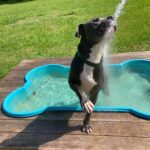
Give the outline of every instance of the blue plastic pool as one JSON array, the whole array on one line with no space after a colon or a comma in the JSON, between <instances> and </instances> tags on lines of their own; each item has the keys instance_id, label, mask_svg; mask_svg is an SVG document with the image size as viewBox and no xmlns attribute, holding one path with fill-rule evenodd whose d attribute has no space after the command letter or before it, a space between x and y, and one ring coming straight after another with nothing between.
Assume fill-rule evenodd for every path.
<instances>
[{"instance_id":1,"label":"blue plastic pool","mask_svg":"<svg viewBox=\"0 0 150 150\"><path fill-rule=\"evenodd\" d=\"M25 79L26 83L21 87L8 95L3 102L2 107L3 110L7 115L15 117L27 117L39 114L46 111L80 111L82 110L79 104L79 101L74 92L70 89L67 81L69 70L69 66L65 66L56 64L49 64L42 66L38 67L30 71L26 74ZM108 66L109 84L110 93L109 97L105 97L102 92L99 93L99 97L94 110L97 111L107 111L128 112L150 120L150 61L146 60L139 60L129 60L119 64L113 64Z\"/></svg>"}]
</instances>

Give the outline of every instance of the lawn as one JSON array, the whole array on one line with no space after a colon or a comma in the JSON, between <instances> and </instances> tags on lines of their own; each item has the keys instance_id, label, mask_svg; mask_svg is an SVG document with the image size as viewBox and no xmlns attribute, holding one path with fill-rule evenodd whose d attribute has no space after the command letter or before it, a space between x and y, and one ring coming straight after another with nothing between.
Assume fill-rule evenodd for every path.
<instances>
[{"instance_id":1,"label":"lawn","mask_svg":"<svg viewBox=\"0 0 150 150\"><path fill-rule=\"evenodd\" d=\"M123 12L119 20L118 32L116 33L116 37L113 44L113 52L119 52L138 51L145 51L150 50L150 0L127 0L127 3Z\"/></svg>"},{"instance_id":2,"label":"lawn","mask_svg":"<svg viewBox=\"0 0 150 150\"><path fill-rule=\"evenodd\" d=\"M80 41L74 37L75 31L78 24L86 21L96 16L105 16L113 14L117 5L121 1L119 0L53 0L0 0L0 78L4 77L13 67L23 59L27 59L49 57L71 56L75 53L77 44ZM118 25L118 31L112 45L112 52L120 52L146 50L150 50L150 31L149 29L150 23L149 19L150 15L150 1L146 0L128 0L124 10L119 20Z\"/></svg>"}]
</instances>

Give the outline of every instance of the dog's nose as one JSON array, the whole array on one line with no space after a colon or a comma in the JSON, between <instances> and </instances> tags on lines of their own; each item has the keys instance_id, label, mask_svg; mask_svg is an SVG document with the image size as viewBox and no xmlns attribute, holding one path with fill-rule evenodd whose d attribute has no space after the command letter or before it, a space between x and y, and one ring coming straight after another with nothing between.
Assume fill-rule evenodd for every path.
<instances>
[{"instance_id":1,"label":"dog's nose","mask_svg":"<svg viewBox=\"0 0 150 150\"><path fill-rule=\"evenodd\" d=\"M112 16L108 16L107 19L112 20L114 20L114 17Z\"/></svg>"}]
</instances>

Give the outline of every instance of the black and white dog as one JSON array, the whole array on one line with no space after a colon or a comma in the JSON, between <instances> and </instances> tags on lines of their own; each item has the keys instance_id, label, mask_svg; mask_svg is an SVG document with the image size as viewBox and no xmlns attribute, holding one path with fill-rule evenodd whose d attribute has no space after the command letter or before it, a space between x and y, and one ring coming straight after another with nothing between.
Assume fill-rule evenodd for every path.
<instances>
[{"instance_id":1,"label":"black and white dog","mask_svg":"<svg viewBox=\"0 0 150 150\"><path fill-rule=\"evenodd\" d=\"M69 81L68 81L71 88L77 95L80 101L80 103L83 108L86 112L85 118L84 118L82 131L87 132L85 133L90 133L92 132L92 128L90 124L90 117L97 99L98 94L100 90L105 91L103 92L108 93L105 82L103 81L105 80L103 64L103 58L104 52L109 40L116 28L114 24L114 18L111 16L104 18L96 18L84 24L80 24L76 33L76 37L82 37L78 46L78 50L75 56L72 61L70 71L69 77Z\"/></svg>"}]
</instances>

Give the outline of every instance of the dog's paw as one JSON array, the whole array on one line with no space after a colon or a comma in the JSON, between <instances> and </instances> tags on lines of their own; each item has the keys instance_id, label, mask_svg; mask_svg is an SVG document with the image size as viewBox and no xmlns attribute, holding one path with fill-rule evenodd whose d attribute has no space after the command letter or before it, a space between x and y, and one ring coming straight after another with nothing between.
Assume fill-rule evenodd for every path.
<instances>
[{"instance_id":1,"label":"dog's paw","mask_svg":"<svg viewBox=\"0 0 150 150\"><path fill-rule=\"evenodd\" d=\"M91 134L93 131L93 129L91 125L89 124L87 124L82 127L82 132L84 132L88 134Z\"/></svg>"},{"instance_id":2,"label":"dog's paw","mask_svg":"<svg viewBox=\"0 0 150 150\"><path fill-rule=\"evenodd\" d=\"M83 103L83 106L86 112L88 113L92 113L93 112L94 104L89 100L87 100L87 101Z\"/></svg>"}]
</instances>

